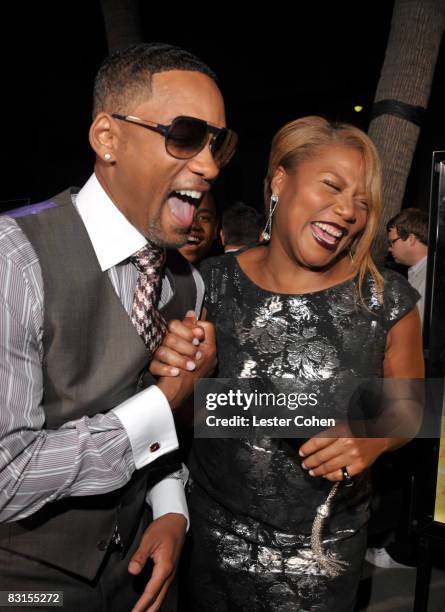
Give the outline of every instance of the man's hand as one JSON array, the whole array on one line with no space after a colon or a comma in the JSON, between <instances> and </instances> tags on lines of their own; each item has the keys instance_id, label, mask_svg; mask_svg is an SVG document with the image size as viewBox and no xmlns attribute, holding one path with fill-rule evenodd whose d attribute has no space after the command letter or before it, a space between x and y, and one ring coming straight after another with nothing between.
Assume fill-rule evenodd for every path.
<instances>
[{"instance_id":1,"label":"man's hand","mask_svg":"<svg viewBox=\"0 0 445 612\"><path fill-rule=\"evenodd\" d=\"M146 586L142 595L135 605L132 612L157 612L160 608L175 574L186 532L186 519L182 514L168 513L153 521L146 530L136 551L131 558L128 568L129 574L138 575L150 558L154 565L151 577Z\"/></svg>"},{"instance_id":2,"label":"man's hand","mask_svg":"<svg viewBox=\"0 0 445 612\"><path fill-rule=\"evenodd\" d=\"M174 321L169 324L169 331L162 345L155 354L155 360L151 363L150 371L155 375L160 375L158 386L167 398L172 409L178 408L193 391L195 381L210 376L213 372L217 364L216 352L215 330L213 324L206 321L195 321L188 317L183 322ZM198 340L196 328L200 328L199 334L202 338L198 347L193 343L193 339ZM178 372L173 374L165 370L165 362L170 367L177 368ZM193 354L194 360L190 360Z\"/></svg>"}]
</instances>

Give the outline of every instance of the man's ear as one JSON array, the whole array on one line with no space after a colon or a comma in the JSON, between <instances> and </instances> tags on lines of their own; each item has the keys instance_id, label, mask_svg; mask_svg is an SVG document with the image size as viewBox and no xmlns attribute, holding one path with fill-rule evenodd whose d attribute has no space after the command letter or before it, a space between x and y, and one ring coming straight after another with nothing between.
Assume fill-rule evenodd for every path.
<instances>
[{"instance_id":1,"label":"man's ear","mask_svg":"<svg viewBox=\"0 0 445 612\"><path fill-rule=\"evenodd\" d=\"M408 235L407 242L410 247L412 247L416 244L417 240L417 237L413 234L412 233Z\"/></svg>"},{"instance_id":2,"label":"man's ear","mask_svg":"<svg viewBox=\"0 0 445 612\"><path fill-rule=\"evenodd\" d=\"M116 161L116 141L115 124L109 114L101 111L94 119L89 131L89 141L92 148L95 152L97 157L109 163L112 163Z\"/></svg>"},{"instance_id":3,"label":"man's ear","mask_svg":"<svg viewBox=\"0 0 445 612\"><path fill-rule=\"evenodd\" d=\"M220 237L222 245L225 246L225 239L224 232L221 228L220 233Z\"/></svg>"},{"instance_id":4,"label":"man's ear","mask_svg":"<svg viewBox=\"0 0 445 612\"><path fill-rule=\"evenodd\" d=\"M279 195L282 188L288 176L285 170L282 166L279 166L276 171L271 181L271 189L273 194Z\"/></svg>"}]
</instances>

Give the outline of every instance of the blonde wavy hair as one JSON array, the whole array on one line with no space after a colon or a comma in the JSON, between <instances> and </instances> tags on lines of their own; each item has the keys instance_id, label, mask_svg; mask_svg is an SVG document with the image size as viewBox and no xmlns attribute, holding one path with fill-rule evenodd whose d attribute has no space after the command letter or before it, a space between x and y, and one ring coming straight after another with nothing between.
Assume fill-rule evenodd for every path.
<instances>
[{"instance_id":1,"label":"blonde wavy hair","mask_svg":"<svg viewBox=\"0 0 445 612\"><path fill-rule=\"evenodd\" d=\"M362 287L365 276L369 274L374 281L377 292L381 301L383 290L383 279L374 262L371 255L371 245L377 233L381 209L381 163L375 146L369 137L360 129L347 123L330 122L320 116L309 116L292 121L281 128L273 138L269 160L268 171L264 186L265 203L267 208L272 194L271 183L279 167L283 168L287 174L295 173L300 163L314 157L321 148L328 146L342 146L356 149L362 154L365 166L365 186L368 205L368 216L365 228L361 236L355 245L352 263L360 298L362 298Z\"/></svg>"}]
</instances>

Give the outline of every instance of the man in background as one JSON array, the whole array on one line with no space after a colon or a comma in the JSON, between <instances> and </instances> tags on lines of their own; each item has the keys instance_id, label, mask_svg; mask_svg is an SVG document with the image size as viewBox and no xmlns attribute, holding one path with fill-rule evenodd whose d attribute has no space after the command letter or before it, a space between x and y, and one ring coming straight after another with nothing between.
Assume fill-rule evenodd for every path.
<instances>
[{"instance_id":1,"label":"man in background","mask_svg":"<svg viewBox=\"0 0 445 612\"><path fill-rule=\"evenodd\" d=\"M225 253L234 253L258 243L263 224L262 215L252 207L240 202L236 202L224 211L222 217L220 235Z\"/></svg>"},{"instance_id":2,"label":"man in background","mask_svg":"<svg viewBox=\"0 0 445 612\"><path fill-rule=\"evenodd\" d=\"M414 208L408 208L403 210L390 220L387 225L388 239L388 249L396 262L408 266L408 280L413 287L419 291L421 297L418 303L419 312L423 324L425 300L426 280L428 245L428 215L424 211Z\"/></svg>"},{"instance_id":3,"label":"man in background","mask_svg":"<svg viewBox=\"0 0 445 612\"><path fill-rule=\"evenodd\" d=\"M218 223L218 219L215 201L213 194L209 191L201 201L193 219L190 235L188 237L187 243L178 250L187 261L197 267L203 258L208 254L217 235Z\"/></svg>"},{"instance_id":4,"label":"man in background","mask_svg":"<svg viewBox=\"0 0 445 612\"><path fill-rule=\"evenodd\" d=\"M388 545L367 549L366 560L377 567L397 569L411 569L416 562L411 538L407 535L409 528L409 508L412 491L412 479L423 445L428 440L413 440L405 447L379 460L373 467L375 477L377 498L379 503L374 515L370 532L374 529L376 534L387 533L393 539ZM420 316L423 324L425 299L428 244L428 216L424 211L414 208L406 208L387 222L388 249L396 263L408 266L408 281L420 294L418 306Z\"/></svg>"}]
</instances>

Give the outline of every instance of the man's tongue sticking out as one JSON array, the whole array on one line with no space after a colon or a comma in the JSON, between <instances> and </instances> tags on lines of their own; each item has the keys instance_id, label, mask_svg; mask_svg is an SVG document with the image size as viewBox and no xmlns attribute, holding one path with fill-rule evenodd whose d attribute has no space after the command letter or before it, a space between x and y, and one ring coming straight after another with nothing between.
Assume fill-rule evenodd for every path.
<instances>
[{"instance_id":1,"label":"man's tongue sticking out","mask_svg":"<svg viewBox=\"0 0 445 612\"><path fill-rule=\"evenodd\" d=\"M167 201L168 207L177 224L184 228L192 226L193 218L196 209L194 206L172 194Z\"/></svg>"}]
</instances>

